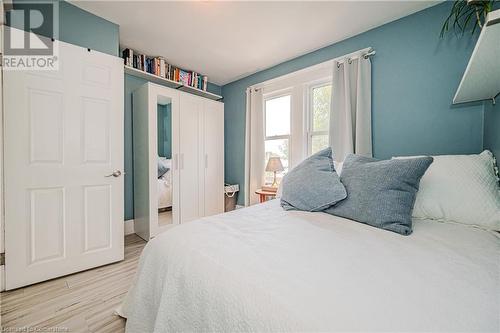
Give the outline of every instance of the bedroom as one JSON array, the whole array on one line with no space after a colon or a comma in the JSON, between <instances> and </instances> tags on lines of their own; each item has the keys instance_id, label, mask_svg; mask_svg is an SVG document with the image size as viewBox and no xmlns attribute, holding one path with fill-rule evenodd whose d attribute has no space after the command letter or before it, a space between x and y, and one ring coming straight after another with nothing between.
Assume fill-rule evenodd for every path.
<instances>
[{"instance_id":1,"label":"bedroom","mask_svg":"<svg viewBox=\"0 0 500 333\"><path fill-rule=\"evenodd\" d=\"M1 325L4 330L92 332L379 331L500 331L500 247L500 195L495 157L500 156L500 60L499 1L342 1L328 2L6 1L2 1L2 125L1 288Z\"/></svg>"}]
</instances>

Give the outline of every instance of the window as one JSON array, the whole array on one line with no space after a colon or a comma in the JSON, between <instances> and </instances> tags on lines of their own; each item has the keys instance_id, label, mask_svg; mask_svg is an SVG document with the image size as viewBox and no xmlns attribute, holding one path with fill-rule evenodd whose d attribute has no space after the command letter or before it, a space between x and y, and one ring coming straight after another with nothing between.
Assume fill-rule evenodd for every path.
<instances>
[{"instance_id":1,"label":"window","mask_svg":"<svg viewBox=\"0 0 500 333\"><path fill-rule=\"evenodd\" d=\"M330 103L332 88L331 63L326 63L318 66L314 66L283 77L276 78L258 85L262 89L263 99L262 105L263 125L263 133L265 141L265 163L272 156L280 157L285 171L277 175L278 181L291 169L300 163L311 154L329 146L329 129ZM272 182L273 172L265 173L265 182Z\"/></svg>"},{"instance_id":2,"label":"window","mask_svg":"<svg viewBox=\"0 0 500 333\"><path fill-rule=\"evenodd\" d=\"M264 100L265 128L265 160L267 164L269 157L276 156L280 158L286 173L288 171L290 156L289 157L291 106L291 94L275 97L271 97ZM265 177L266 183L272 183L274 175L274 172L266 172ZM283 175L278 173L277 178L280 179Z\"/></svg>"},{"instance_id":3,"label":"window","mask_svg":"<svg viewBox=\"0 0 500 333\"><path fill-rule=\"evenodd\" d=\"M323 84L321 85L312 86L309 90L309 118L308 141L308 153L313 154L329 146L329 120L331 96L331 84Z\"/></svg>"}]
</instances>

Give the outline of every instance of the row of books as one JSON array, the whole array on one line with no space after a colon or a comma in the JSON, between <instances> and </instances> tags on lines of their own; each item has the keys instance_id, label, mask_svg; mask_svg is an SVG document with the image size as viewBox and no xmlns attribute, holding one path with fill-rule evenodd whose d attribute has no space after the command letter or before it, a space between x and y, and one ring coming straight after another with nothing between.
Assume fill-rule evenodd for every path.
<instances>
[{"instance_id":1,"label":"row of books","mask_svg":"<svg viewBox=\"0 0 500 333\"><path fill-rule=\"evenodd\" d=\"M125 65L129 66L142 71L177 82L181 83L186 86L190 86L202 90L206 91L208 84L208 77L193 71L188 71L177 67L167 63L163 57L152 57L134 52L134 50L128 48L123 50L122 55Z\"/></svg>"}]
</instances>

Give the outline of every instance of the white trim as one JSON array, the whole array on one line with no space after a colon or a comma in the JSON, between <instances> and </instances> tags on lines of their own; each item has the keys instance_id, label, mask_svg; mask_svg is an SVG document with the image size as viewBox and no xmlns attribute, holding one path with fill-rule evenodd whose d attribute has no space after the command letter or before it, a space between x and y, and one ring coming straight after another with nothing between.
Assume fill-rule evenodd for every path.
<instances>
[{"instance_id":1,"label":"white trim","mask_svg":"<svg viewBox=\"0 0 500 333\"><path fill-rule=\"evenodd\" d=\"M312 71L326 69L331 70L334 62L342 63L349 59L353 60L359 58L360 55L368 53L374 50L372 47L367 47L342 56L331 59L324 62L301 69L278 77L250 86L249 88L253 88L257 89L266 87L267 85L274 84L282 80L285 80L295 76L305 74Z\"/></svg>"},{"instance_id":2,"label":"white trim","mask_svg":"<svg viewBox=\"0 0 500 333\"><path fill-rule=\"evenodd\" d=\"M314 131L313 126L314 118L313 111L313 91L314 89L332 85L332 81L330 77L329 79L321 79L313 81L307 84L306 89L304 89L305 98L306 104L305 102L306 108L304 113L306 118L306 129L307 137L306 141L307 148L306 146L307 156L311 155L312 151L312 142L313 136L324 135L329 135L328 129L321 131L318 130ZM329 125L326 127L329 128Z\"/></svg>"},{"instance_id":3,"label":"white trim","mask_svg":"<svg viewBox=\"0 0 500 333\"><path fill-rule=\"evenodd\" d=\"M4 122L3 91L3 67L0 71L0 253L5 253L5 224L4 200L5 198L4 185L3 162L4 164L3 145ZM3 35L4 29L3 25L0 25L0 58L3 54ZM0 12L3 17L3 8L0 4L1 9Z\"/></svg>"},{"instance_id":4,"label":"white trim","mask_svg":"<svg viewBox=\"0 0 500 333\"><path fill-rule=\"evenodd\" d=\"M1 265L0 268L0 291L5 291L5 265Z\"/></svg>"},{"instance_id":5,"label":"white trim","mask_svg":"<svg viewBox=\"0 0 500 333\"><path fill-rule=\"evenodd\" d=\"M127 235L133 234L135 233L134 226L134 221L135 220L132 219L124 221L124 234Z\"/></svg>"}]
</instances>

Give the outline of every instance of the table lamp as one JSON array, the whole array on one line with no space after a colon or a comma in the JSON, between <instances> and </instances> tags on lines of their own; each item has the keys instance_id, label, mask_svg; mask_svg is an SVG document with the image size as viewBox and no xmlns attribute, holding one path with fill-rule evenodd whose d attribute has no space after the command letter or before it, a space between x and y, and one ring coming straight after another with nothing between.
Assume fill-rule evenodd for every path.
<instances>
[{"instance_id":1,"label":"table lamp","mask_svg":"<svg viewBox=\"0 0 500 333\"><path fill-rule=\"evenodd\" d=\"M283 166L279 157L270 157L267 163L265 170L267 172L273 172L274 174L274 178L271 187L276 188L277 188L276 173L279 172L284 171L284 170Z\"/></svg>"}]
</instances>

